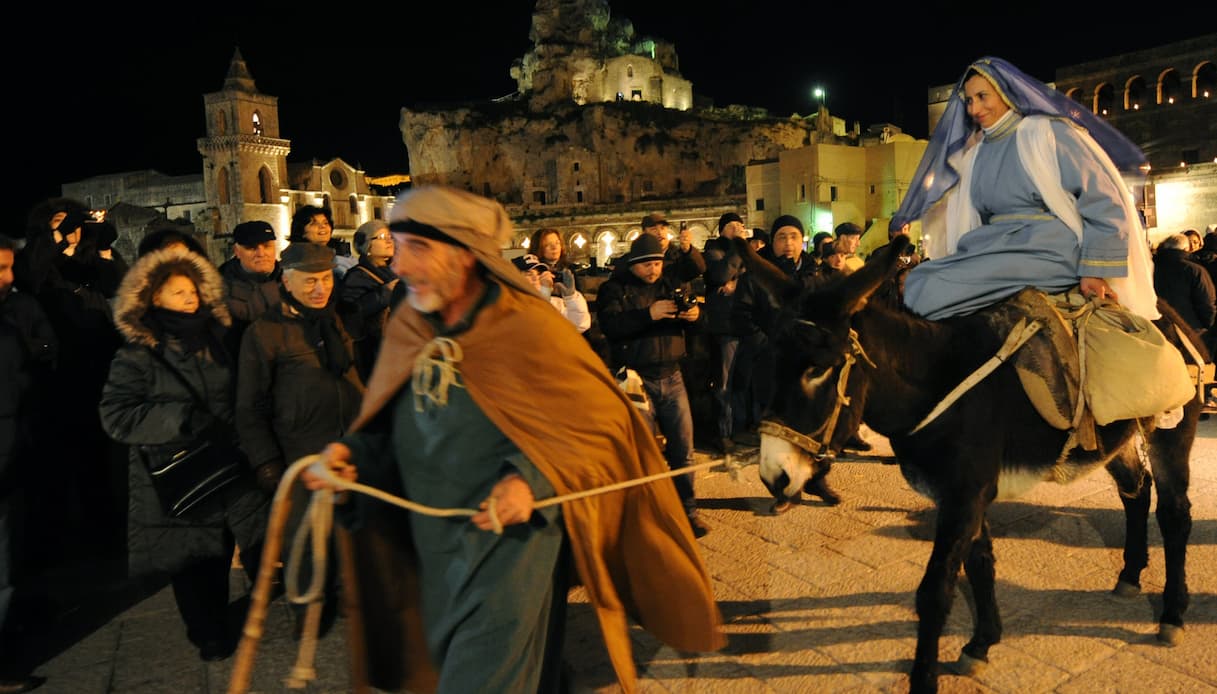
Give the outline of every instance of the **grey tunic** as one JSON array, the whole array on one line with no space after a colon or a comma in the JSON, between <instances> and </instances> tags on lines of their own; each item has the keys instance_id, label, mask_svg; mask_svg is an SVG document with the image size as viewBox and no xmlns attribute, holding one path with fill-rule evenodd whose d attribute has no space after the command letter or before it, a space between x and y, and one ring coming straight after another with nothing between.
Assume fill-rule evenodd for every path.
<instances>
[{"instance_id":1,"label":"grey tunic","mask_svg":"<svg viewBox=\"0 0 1217 694\"><path fill-rule=\"evenodd\" d=\"M1083 241L1046 207L1018 154L1014 123L985 136L985 144L977 153L972 172L972 200L983 225L961 236L955 254L921 263L907 274L904 303L916 313L933 320L970 313L1012 296L1029 285L1051 293L1060 293L1077 284L1081 276L1105 277L1124 276L1128 242L1117 231L1124 214L1117 192L1102 172L1102 166L1071 126L1055 120L1051 124L1056 140L1062 186L1076 199L1083 224Z\"/></svg>"},{"instance_id":2,"label":"grey tunic","mask_svg":"<svg viewBox=\"0 0 1217 694\"><path fill-rule=\"evenodd\" d=\"M467 517L439 518L411 513L410 527L418 558L422 613L428 649L440 673L439 692L536 692L544 660L555 573L563 536L558 506L536 511L532 523L508 526L502 536L476 528ZM517 471L531 487L537 500L555 495L552 486L501 431L487 419L462 386L449 388L447 406L415 412L412 390L408 383L393 406L391 438L362 431L345 438L363 482L375 485L377 477L391 487L399 482L406 498L431 506L445 508L477 508L504 474Z\"/></svg>"}]
</instances>

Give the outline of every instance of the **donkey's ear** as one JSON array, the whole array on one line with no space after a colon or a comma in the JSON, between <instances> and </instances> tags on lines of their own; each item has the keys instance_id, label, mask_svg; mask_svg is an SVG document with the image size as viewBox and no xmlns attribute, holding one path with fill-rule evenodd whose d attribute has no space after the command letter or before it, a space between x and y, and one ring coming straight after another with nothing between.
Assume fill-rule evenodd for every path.
<instances>
[{"instance_id":1,"label":"donkey's ear","mask_svg":"<svg viewBox=\"0 0 1217 694\"><path fill-rule=\"evenodd\" d=\"M910 243L907 237L899 235L883 249L869 257L863 267L846 277L841 286L840 294L843 315L851 315L861 310L866 304L867 299L885 282L894 277L900 268L900 260L902 253Z\"/></svg>"},{"instance_id":2,"label":"donkey's ear","mask_svg":"<svg viewBox=\"0 0 1217 694\"><path fill-rule=\"evenodd\" d=\"M746 239L737 237L732 240L749 273L755 273L754 277L773 297L779 297L782 303L796 299L803 288L801 282L790 277L774 264L761 257Z\"/></svg>"}]
</instances>

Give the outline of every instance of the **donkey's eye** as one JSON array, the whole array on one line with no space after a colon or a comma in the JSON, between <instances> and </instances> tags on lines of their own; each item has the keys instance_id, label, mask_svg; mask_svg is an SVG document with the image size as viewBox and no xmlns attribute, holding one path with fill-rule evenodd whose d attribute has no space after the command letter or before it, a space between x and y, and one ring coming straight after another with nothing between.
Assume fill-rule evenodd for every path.
<instances>
[{"instance_id":1,"label":"donkey's eye","mask_svg":"<svg viewBox=\"0 0 1217 694\"><path fill-rule=\"evenodd\" d=\"M810 399L814 398L819 389L825 386L828 381L832 371L831 367L812 366L803 372L800 382L801 387L805 395Z\"/></svg>"}]
</instances>

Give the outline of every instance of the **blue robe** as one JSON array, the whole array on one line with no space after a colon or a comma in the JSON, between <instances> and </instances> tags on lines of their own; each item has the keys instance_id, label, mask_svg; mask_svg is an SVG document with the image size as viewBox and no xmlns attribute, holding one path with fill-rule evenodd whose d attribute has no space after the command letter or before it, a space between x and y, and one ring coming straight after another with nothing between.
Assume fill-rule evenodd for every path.
<instances>
[{"instance_id":1,"label":"blue robe","mask_svg":"<svg viewBox=\"0 0 1217 694\"><path fill-rule=\"evenodd\" d=\"M980 214L982 225L960 236L956 253L919 264L907 274L904 303L918 315L935 320L973 312L1016 294L1028 285L1057 294L1077 284L1081 276L1116 277L1125 275L1129 241L1118 231L1125 216L1118 191L1103 171L1103 166L1072 125L1058 120L1052 121L1062 185L1076 200L1083 224L1082 242L1068 226L1048 210L1020 158L1015 134L1022 117L1014 115L987 134L973 164L971 186L972 204Z\"/></svg>"}]
</instances>

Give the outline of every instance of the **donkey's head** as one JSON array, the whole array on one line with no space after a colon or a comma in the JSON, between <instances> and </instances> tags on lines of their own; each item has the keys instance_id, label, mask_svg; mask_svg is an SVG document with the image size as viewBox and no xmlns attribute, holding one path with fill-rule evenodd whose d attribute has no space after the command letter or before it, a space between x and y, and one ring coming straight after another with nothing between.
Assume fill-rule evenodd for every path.
<instances>
[{"instance_id":1,"label":"donkey's head","mask_svg":"<svg viewBox=\"0 0 1217 694\"><path fill-rule=\"evenodd\" d=\"M883 253L872 257L864 267L832 285L813 291L796 291L791 284L770 284L770 293L783 304L782 314L769 337L775 352L775 395L759 429L761 440L759 460L761 481L778 500L794 499L818 470L828 465L860 425L869 385L868 373L873 367L852 326L852 317L866 305L868 297L899 271L900 252L909 241L899 236ZM747 258L750 273L760 259Z\"/></svg>"}]
</instances>

